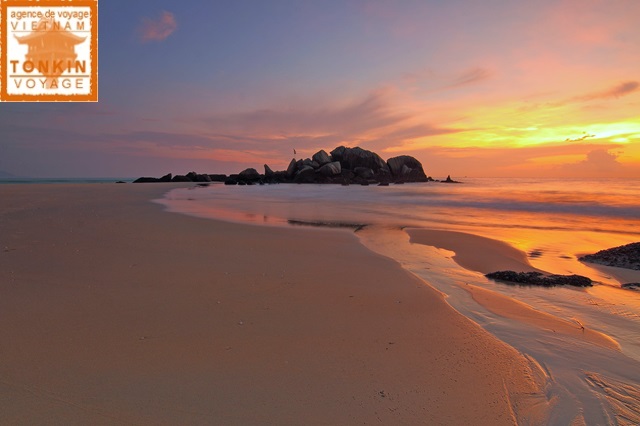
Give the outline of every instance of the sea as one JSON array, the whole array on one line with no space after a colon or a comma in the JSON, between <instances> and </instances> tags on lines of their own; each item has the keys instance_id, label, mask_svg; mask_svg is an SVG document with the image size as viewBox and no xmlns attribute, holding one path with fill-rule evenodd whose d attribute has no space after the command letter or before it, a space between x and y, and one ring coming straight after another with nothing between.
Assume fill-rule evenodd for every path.
<instances>
[{"instance_id":1,"label":"sea","mask_svg":"<svg viewBox=\"0 0 640 426\"><path fill-rule=\"evenodd\" d=\"M110 177L102 178L43 178L21 177L0 177L0 185L5 184L85 184L108 183L112 183L120 181L125 182L131 182L136 178L108 178Z\"/></svg>"},{"instance_id":2,"label":"sea","mask_svg":"<svg viewBox=\"0 0 640 426\"><path fill-rule=\"evenodd\" d=\"M383 186L290 184L237 186L215 184L170 190L160 202L168 211L201 217L263 226L332 227L355 233L366 248L395 260L406 269L440 292L453 308L526 356L546 380L545 396L551 408L548 424L640 425L640 291L621 288L621 284L640 281L640 271L609 267L598 267L578 261L579 255L640 241L640 179L522 179L465 178L460 184L433 182ZM455 260L455 253L442 246L412 243L406 231L415 228L461 232L504 242L522 252L533 267L555 274L577 274L589 277L597 283L589 288L512 286L487 279L482 273L461 267ZM551 328L503 316L474 299L467 286L476 286L574 326L576 330L592 330L613 339L620 346L619 350L592 343L576 335L557 333Z\"/></svg>"}]
</instances>

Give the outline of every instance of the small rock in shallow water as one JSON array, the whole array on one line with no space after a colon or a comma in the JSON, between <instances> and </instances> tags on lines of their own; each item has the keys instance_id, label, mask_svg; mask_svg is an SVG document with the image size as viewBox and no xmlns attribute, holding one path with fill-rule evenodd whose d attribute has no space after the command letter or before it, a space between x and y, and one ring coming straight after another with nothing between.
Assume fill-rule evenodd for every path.
<instances>
[{"instance_id":1,"label":"small rock in shallow water","mask_svg":"<svg viewBox=\"0 0 640 426\"><path fill-rule=\"evenodd\" d=\"M525 272L503 271L498 271L484 275L488 278L508 283L512 283L524 285L532 285L548 287L567 285L579 287L587 287L593 285L592 280L587 277L578 275L550 275L546 276L539 272Z\"/></svg>"},{"instance_id":2,"label":"small rock in shallow water","mask_svg":"<svg viewBox=\"0 0 640 426\"><path fill-rule=\"evenodd\" d=\"M600 251L594 254L583 256L579 258L580 261L630 269L636 270L640 270L640 241L622 246L620 246Z\"/></svg>"},{"instance_id":3,"label":"small rock in shallow water","mask_svg":"<svg viewBox=\"0 0 640 426\"><path fill-rule=\"evenodd\" d=\"M625 289L634 290L640 290L640 283L626 283L621 285L621 288Z\"/></svg>"}]
</instances>

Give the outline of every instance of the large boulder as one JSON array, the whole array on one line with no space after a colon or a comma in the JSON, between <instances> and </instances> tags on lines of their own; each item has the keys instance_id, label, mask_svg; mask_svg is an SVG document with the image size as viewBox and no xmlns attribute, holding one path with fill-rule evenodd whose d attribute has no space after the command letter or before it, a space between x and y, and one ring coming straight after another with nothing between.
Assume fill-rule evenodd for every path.
<instances>
[{"instance_id":1,"label":"large boulder","mask_svg":"<svg viewBox=\"0 0 640 426\"><path fill-rule=\"evenodd\" d=\"M254 182L259 180L260 179L260 175L255 168L248 168L239 173L239 180L241 180L247 182Z\"/></svg>"},{"instance_id":2,"label":"large boulder","mask_svg":"<svg viewBox=\"0 0 640 426\"><path fill-rule=\"evenodd\" d=\"M332 161L339 161L343 158L344 153L347 148L343 146L339 146L334 149L330 152L330 154Z\"/></svg>"},{"instance_id":3,"label":"large boulder","mask_svg":"<svg viewBox=\"0 0 640 426\"><path fill-rule=\"evenodd\" d=\"M382 168L374 172L375 177L373 178L381 182L389 182L393 180L392 175L388 167L386 168Z\"/></svg>"},{"instance_id":4,"label":"large boulder","mask_svg":"<svg viewBox=\"0 0 640 426\"><path fill-rule=\"evenodd\" d=\"M357 167L364 167L372 169L376 173L381 170L387 170L389 165L377 154L371 151L366 150L359 147L351 148L341 146L331 151L331 156L334 161L339 161L343 169L353 170Z\"/></svg>"},{"instance_id":5,"label":"large boulder","mask_svg":"<svg viewBox=\"0 0 640 426\"><path fill-rule=\"evenodd\" d=\"M316 162L321 166L331 162L331 157L324 150L320 150L312 156L312 160Z\"/></svg>"},{"instance_id":6,"label":"large boulder","mask_svg":"<svg viewBox=\"0 0 640 426\"><path fill-rule=\"evenodd\" d=\"M264 174L266 178L273 178L275 173L274 172L267 164L264 164L265 173Z\"/></svg>"},{"instance_id":7,"label":"large boulder","mask_svg":"<svg viewBox=\"0 0 640 426\"><path fill-rule=\"evenodd\" d=\"M292 178L293 178L298 168L297 167L297 163L295 159L296 158L292 159L286 171L287 177L291 179Z\"/></svg>"},{"instance_id":8,"label":"large boulder","mask_svg":"<svg viewBox=\"0 0 640 426\"><path fill-rule=\"evenodd\" d=\"M330 177L338 175L340 175L342 171L340 162L336 161L337 162L331 162L324 165L318 169L317 173L325 177Z\"/></svg>"},{"instance_id":9,"label":"large boulder","mask_svg":"<svg viewBox=\"0 0 640 426\"><path fill-rule=\"evenodd\" d=\"M357 177L367 180L375 178L374 177L374 173L372 169L367 167L356 167L353 171Z\"/></svg>"},{"instance_id":10,"label":"large boulder","mask_svg":"<svg viewBox=\"0 0 640 426\"><path fill-rule=\"evenodd\" d=\"M294 183L313 183L315 180L315 169L310 166L303 166L296 174L294 178Z\"/></svg>"},{"instance_id":11,"label":"large boulder","mask_svg":"<svg viewBox=\"0 0 640 426\"><path fill-rule=\"evenodd\" d=\"M303 161L302 165L305 166L310 166L314 168L314 169L318 169L320 167L319 163L311 159L308 158L304 160Z\"/></svg>"},{"instance_id":12,"label":"large boulder","mask_svg":"<svg viewBox=\"0 0 640 426\"><path fill-rule=\"evenodd\" d=\"M421 163L413 157L405 155L394 157L387 160L387 164L393 178L408 181L427 181L428 179L424 171Z\"/></svg>"}]
</instances>

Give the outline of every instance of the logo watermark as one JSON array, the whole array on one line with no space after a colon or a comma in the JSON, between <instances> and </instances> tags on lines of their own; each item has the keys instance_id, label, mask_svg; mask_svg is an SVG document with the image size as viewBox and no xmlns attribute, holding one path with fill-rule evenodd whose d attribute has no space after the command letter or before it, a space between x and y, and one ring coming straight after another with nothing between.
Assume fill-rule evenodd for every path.
<instances>
[{"instance_id":1,"label":"logo watermark","mask_svg":"<svg viewBox=\"0 0 640 426\"><path fill-rule=\"evenodd\" d=\"M0 0L0 101L14 102L35 101L59 102L63 101L90 102L98 102L98 7L97 0Z\"/></svg>"}]
</instances>

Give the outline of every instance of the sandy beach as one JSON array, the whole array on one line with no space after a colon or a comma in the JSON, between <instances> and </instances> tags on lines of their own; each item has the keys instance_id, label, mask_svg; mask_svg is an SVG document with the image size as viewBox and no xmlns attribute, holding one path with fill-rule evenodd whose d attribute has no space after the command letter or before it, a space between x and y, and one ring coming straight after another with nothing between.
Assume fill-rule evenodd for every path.
<instances>
[{"instance_id":1,"label":"sandy beach","mask_svg":"<svg viewBox=\"0 0 640 426\"><path fill-rule=\"evenodd\" d=\"M539 374L525 357L452 309L436 291L389 260L366 250L349 230L263 227L226 223L164 212L162 206L149 202L177 185L6 185L0 186L0 424L243 424L513 424L524 419L534 424L543 422L546 409Z\"/></svg>"}]
</instances>

